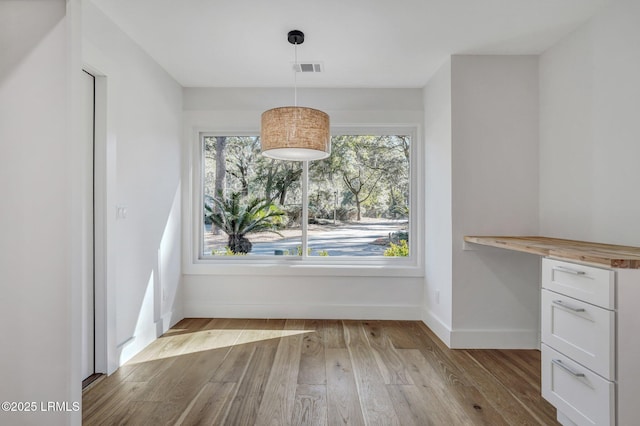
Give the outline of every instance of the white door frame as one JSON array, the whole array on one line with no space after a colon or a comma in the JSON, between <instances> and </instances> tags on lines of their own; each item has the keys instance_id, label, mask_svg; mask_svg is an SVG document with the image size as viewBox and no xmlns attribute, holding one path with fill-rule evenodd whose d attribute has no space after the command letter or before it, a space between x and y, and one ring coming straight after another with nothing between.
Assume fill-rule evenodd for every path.
<instances>
[{"instance_id":1,"label":"white door frame","mask_svg":"<svg viewBox=\"0 0 640 426\"><path fill-rule=\"evenodd\" d=\"M82 248L81 252L82 262L82 318L81 322L82 332L82 351L81 366L83 382L95 373L95 290L94 267L95 263L94 246L94 232L95 228L94 209L94 143L95 127L94 123L95 111L95 77L83 69L82 111L83 143L81 151L82 157L82 179L80 180L82 188L81 194L82 202Z\"/></svg>"},{"instance_id":2,"label":"white door frame","mask_svg":"<svg viewBox=\"0 0 640 426\"><path fill-rule=\"evenodd\" d=\"M95 265L95 369L96 373L112 374L119 366L116 338L116 300L115 296L116 258L115 246L116 238L115 230L116 218L116 154L115 107L116 103L115 96L118 79L116 69L101 53L87 42L83 42L83 68L95 76L95 138L94 171Z\"/></svg>"}]
</instances>

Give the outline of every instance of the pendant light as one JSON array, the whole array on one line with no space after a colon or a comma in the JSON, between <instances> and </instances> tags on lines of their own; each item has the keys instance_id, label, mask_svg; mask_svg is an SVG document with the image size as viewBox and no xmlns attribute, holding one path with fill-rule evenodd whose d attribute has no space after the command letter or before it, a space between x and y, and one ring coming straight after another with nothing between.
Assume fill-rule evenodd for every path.
<instances>
[{"instance_id":1,"label":"pendant light","mask_svg":"<svg viewBox=\"0 0 640 426\"><path fill-rule=\"evenodd\" d=\"M304 43L304 35L301 31L293 30L288 33L288 42L294 45L295 57L294 82L294 106L277 107L264 112L261 117L261 150L263 155L270 158L295 161L311 161L326 158L330 155L331 141L329 116L325 112L311 108L297 106L297 84L296 77L298 65L297 58L297 45Z\"/></svg>"}]
</instances>

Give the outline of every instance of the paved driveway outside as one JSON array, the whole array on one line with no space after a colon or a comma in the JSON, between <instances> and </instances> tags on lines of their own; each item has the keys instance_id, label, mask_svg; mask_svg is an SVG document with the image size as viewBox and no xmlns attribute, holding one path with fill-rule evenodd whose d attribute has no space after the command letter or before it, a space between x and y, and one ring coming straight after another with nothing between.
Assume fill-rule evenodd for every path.
<instances>
[{"instance_id":1,"label":"paved driveway outside","mask_svg":"<svg viewBox=\"0 0 640 426\"><path fill-rule=\"evenodd\" d=\"M309 246L312 250L311 255L316 255L319 250L326 250L332 256L382 256L387 247L371 243L380 238L388 238L389 234L401 230L406 222L389 221L385 222L354 224L349 224L318 235L310 235L309 240ZM273 255L276 250L287 250L292 254L297 253L297 247L301 245L301 238L288 238L271 242L254 242L251 255Z\"/></svg>"}]
</instances>

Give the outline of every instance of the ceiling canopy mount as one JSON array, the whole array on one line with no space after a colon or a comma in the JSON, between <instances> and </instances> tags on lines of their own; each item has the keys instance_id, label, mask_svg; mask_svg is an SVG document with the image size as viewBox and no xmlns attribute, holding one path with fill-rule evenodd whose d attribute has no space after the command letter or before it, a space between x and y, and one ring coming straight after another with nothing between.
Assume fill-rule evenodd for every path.
<instances>
[{"instance_id":1,"label":"ceiling canopy mount","mask_svg":"<svg viewBox=\"0 0 640 426\"><path fill-rule=\"evenodd\" d=\"M288 39L289 43L296 45L301 45L304 41L304 33L301 31L297 30L293 30L288 33Z\"/></svg>"}]
</instances>

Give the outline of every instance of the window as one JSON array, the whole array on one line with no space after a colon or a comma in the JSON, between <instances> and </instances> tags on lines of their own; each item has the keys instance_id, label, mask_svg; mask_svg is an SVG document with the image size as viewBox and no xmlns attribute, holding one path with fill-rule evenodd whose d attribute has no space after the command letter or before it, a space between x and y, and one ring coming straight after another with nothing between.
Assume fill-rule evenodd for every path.
<instances>
[{"instance_id":1,"label":"window","mask_svg":"<svg viewBox=\"0 0 640 426\"><path fill-rule=\"evenodd\" d=\"M409 259L412 253L411 234L411 172L412 132L343 132L332 137L332 153L328 159L306 163L269 159L260 154L259 136L249 134L201 134L202 177L201 186L200 259L214 260L221 259L302 259L317 262L348 259L352 262L376 259Z\"/></svg>"}]
</instances>

